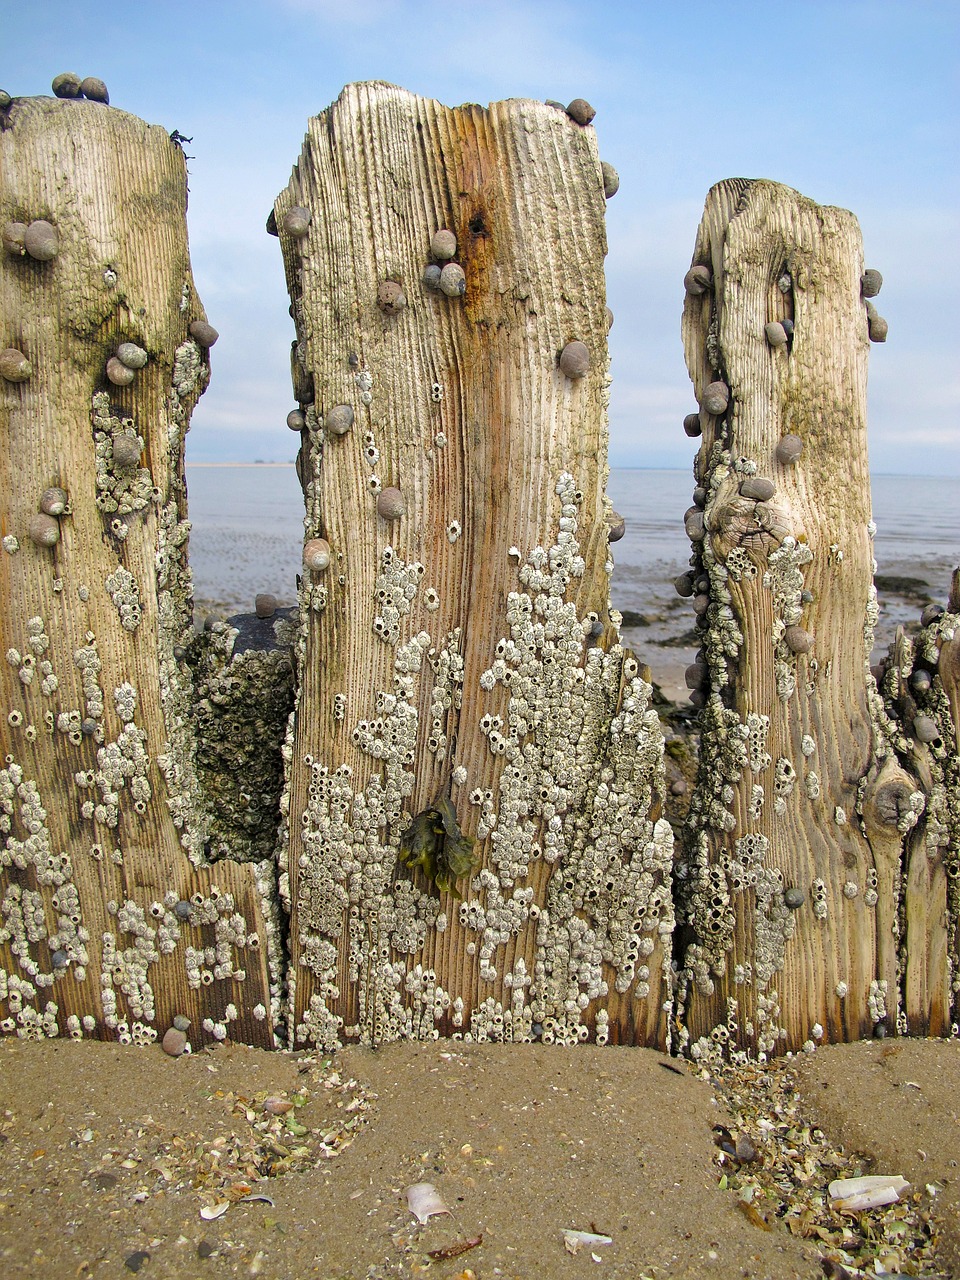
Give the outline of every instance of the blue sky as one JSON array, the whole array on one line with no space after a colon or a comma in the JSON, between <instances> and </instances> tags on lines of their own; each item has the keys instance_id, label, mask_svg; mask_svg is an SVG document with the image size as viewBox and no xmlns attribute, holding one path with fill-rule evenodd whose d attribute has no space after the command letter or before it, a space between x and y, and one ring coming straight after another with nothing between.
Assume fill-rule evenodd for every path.
<instances>
[{"instance_id":1,"label":"blue sky","mask_svg":"<svg viewBox=\"0 0 960 1280\"><path fill-rule=\"evenodd\" d=\"M348 81L386 79L450 105L514 97L591 100L601 153L621 172L621 190L608 204L607 296L617 319L612 333L611 461L616 465L688 467L695 448L680 423L694 405L679 338L682 288L706 191L718 179L735 176L775 178L818 201L850 208L861 220L867 264L884 272L879 308L891 325L887 345L870 349L870 461L874 471L960 474L960 365L953 312L960 226L957 77L960 5L950 2L693 3L437 2L433 0L201 0L119 6L73 0L0 1L0 86L13 95L49 94L52 76L66 69L105 80L114 105L192 137L189 218L193 269L207 313L222 335L213 355L213 381L195 413L187 454L193 462L291 458L289 345L293 336L278 241L264 233L265 218L299 154L307 118L328 106Z\"/></svg>"}]
</instances>

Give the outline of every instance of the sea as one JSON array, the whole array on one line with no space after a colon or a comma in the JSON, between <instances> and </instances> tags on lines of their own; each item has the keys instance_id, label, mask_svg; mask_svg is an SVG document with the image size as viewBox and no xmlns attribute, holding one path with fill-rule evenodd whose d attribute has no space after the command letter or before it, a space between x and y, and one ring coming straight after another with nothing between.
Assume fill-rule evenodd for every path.
<instances>
[{"instance_id":1,"label":"sea","mask_svg":"<svg viewBox=\"0 0 960 1280\"><path fill-rule=\"evenodd\" d=\"M190 551L198 618L212 612L227 616L252 610L257 592L272 592L281 603L295 603L303 534L303 500L293 465L286 464L187 464L189 516L192 524ZM683 513L690 504L693 482L689 470L623 469L612 469L607 493L626 522L626 534L613 548L616 567L610 584L613 606L643 620L653 643L672 644L692 624L689 603L676 597L672 582L689 564L690 546L683 528ZM915 622L924 604L931 600L946 601L952 571L960 562L960 507L957 477L872 476L873 515L877 528L874 544L882 618L877 641L885 648L897 624Z\"/></svg>"}]
</instances>

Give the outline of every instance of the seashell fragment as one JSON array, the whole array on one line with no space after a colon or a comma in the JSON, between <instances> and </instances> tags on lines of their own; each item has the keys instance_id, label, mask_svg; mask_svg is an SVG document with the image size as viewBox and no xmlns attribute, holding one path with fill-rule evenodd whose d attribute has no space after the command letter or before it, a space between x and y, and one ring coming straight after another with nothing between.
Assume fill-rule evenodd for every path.
<instances>
[{"instance_id":1,"label":"seashell fragment","mask_svg":"<svg viewBox=\"0 0 960 1280\"><path fill-rule=\"evenodd\" d=\"M418 1220L422 1224L427 1222L431 1216L451 1213L432 1184L424 1182L408 1186L405 1193L409 1210Z\"/></svg>"},{"instance_id":2,"label":"seashell fragment","mask_svg":"<svg viewBox=\"0 0 960 1280\"><path fill-rule=\"evenodd\" d=\"M871 1175L855 1178L834 1180L829 1185L830 1207L839 1211L856 1212L897 1202L901 1192L910 1186L909 1182L897 1175Z\"/></svg>"},{"instance_id":3,"label":"seashell fragment","mask_svg":"<svg viewBox=\"0 0 960 1280\"><path fill-rule=\"evenodd\" d=\"M291 1110L294 1105L292 1101L275 1096L270 1096L265 1099L263 1103L263 1110L271 1115L277 1116L285 1114Z\"/></svg>"},{"instance_id":4,"label":"seashell fragment","mask_svg":"<svg viewBox=\"0 0 960 1280\"><path fill-rule=\"evenodd\" d=\"M218 1219L226 1213L230 1206L230 1200L218 1202L212 1205L201 1208L200 1215L204 1220L210 1221Z\"/></svg>"},{"instance_id":5,"label":"seashell fragment","mask_svg":"<svg viewBox=\"0 0 960 1280\"><path fill-rule=\"evenodd\" d=\"M576 1255L583 1246L597 1247L613 1244L612 1236L572 1229L563 1229L564 1247L568 1253Z\"/></svg>"}]
</instances>

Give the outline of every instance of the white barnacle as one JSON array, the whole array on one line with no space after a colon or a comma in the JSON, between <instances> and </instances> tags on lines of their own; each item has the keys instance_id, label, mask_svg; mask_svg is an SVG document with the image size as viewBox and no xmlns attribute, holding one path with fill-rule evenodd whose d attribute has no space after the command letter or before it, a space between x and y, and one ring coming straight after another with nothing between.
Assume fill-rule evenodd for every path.
<instances>
[{"instance_id":1,"label":"white barnacle","mask_svg":"<svg viewBox=\"0 0 960 1280\"><path fill-rule=\"evenodd\" d=\"M455 543L460 538L462 531L462 527L459 521L453 520L447 525L447 535L448 539L451 543Z\"/></svg>"}]
</instances>

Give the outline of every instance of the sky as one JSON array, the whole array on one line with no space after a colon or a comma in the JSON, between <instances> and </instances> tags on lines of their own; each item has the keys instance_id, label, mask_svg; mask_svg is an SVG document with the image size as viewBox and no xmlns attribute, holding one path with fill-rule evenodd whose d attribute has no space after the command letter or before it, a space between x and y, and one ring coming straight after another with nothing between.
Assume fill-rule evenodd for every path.
<instances>
[{"instance_id":1,"label":"sky","mask_svg":"<svg viewBox=\"0 0 960 1280\"><path fill-rule=\"evenodd\" d=\"M794 0L790 3L619 0L619 4L484 0L484 4L433 0L198 0L122 5L60 0L0 0L0 87L15 96L49 94L53 76L65 70L106 81L112 104L191 138L188 220L194 276L208 316L222 336L212 353L213 382L195 411L186 454L191 462L291 460L289 349L293 336L278 239L265 234L265 219L297 160L308 118L329 106L348 82L381 79L450 105L515 97L567 101L580 96L594 104L600 154L620 171L621 191L608 202L607 291L616 319L611 335L610 461L614 466L689 467L696 447L680 426L695 404L679 341L683 287L707 190L728 177L774 178L819 202L852 209L862 228L866 264L882 271L885 285L877 304L890 326L887 344L871 346L869 369L869 451L873 472L960 475L960 363L951 315L960 232L959 4L954 0Z\"/></svg>"}]
</instances>

